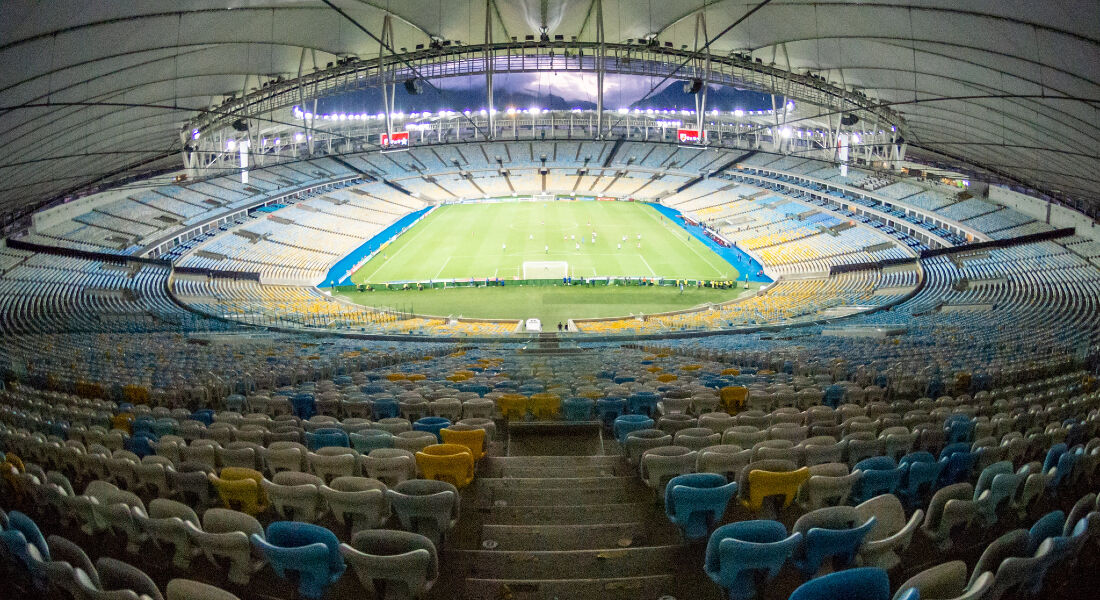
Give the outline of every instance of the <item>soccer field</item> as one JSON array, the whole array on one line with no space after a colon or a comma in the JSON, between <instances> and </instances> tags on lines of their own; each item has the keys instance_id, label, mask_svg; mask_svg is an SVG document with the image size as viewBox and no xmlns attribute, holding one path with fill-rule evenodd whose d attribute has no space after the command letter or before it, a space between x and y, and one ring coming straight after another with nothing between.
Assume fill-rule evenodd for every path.
<instances>
[{"instance_id":1,"label":"soccer field","mask_svg":"<svg viewBox=\"0 0 1100 600\"><path fill-rule=\"evenodd\" d=\"M599 276L731 280L739 275L735 268L673 222L644 203L546 201L448 205L440 207L394 241L351 276L354 284L495 277L505 279L523 277L523 262L567 261L569 274L576 278Z\"/></svg>"}]
</instances>

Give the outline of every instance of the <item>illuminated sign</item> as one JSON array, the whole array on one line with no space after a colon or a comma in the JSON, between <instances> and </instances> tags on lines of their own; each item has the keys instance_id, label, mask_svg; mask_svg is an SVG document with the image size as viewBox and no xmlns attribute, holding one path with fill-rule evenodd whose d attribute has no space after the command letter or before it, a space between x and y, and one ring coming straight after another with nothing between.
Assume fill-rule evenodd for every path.
<instances>
[{"instance_id":1,"label":"illuminated sign","mask_svg":"<svg viewBox=\"0 0 1100 600\"><path fill-rule=\"evenodd\" d=\"M406 148L409 146L409 133L407 132L398 132L391 135L384 133L380 133L380 145L384 148L397 148L401 147Z\"/></svg>"},{"instance_id":2,"label":"illuminated sign","mask_svg":"<svg viewBox=\"0 0 1100 600\"><path fill-rule=\"evenodd\" d=\"M699 130L693 129L677 129L677 142L681 144L698 145L702 143L702 137L700 134Z\"/></svg>"}]
</instances>

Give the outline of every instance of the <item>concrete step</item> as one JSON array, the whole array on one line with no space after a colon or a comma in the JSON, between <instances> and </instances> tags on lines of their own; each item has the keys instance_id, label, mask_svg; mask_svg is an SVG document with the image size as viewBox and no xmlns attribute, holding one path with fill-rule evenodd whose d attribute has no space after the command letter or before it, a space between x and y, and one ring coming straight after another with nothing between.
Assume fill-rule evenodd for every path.
<instances>
[{"instance_id":1,"label":"concrete step","mask_svg":"<svg viewBox=\"0 0 1100 600\"><path fill-rule=\"evenodd\" d=\"M616 466L623 460L617 455L594 455L590 456L488 456L482 462L488 467L552 467L556 468L589 467L595 466L599 467Z\"/></svg>"},{"instance_id":2,"label":"concrete step","mask_svg":"<svg viewBox=\"0 0 1100 600\"><path fill-rule=\"evenodd\" d=\"M530 479L535 478L557 478L561 479L578 478L613 477L620 473L622 467L608 466L564 467L518 467L506 466L500 471L499 475L504 478Z\"/></svg>"},{"instance_id":3,"label":"concrete step","mask_svg":"<svg viewBox=\"0 0 1100 600\"><path fill-rule=\"evenodd\" d=\"M550 551L452 550L445 551L441 563L448 569L458 569L469 578L524 580L557 579L594 579L649 576L673 573L690 565L694 568L701 568L696 553L684 544L635 548Z\"/></svg>"},{"instance_id":4,"label":"concrete step","mask_svg":"<svg viewBox=\"0 0 1100 600\"><path fill-rule=\"evenodd\" d=\"M593 579L523 580L470 578L466 580L464 599L469 600L499 600L504 597L513 600L553 600L576 599L609 600L657 600L664 597L698 600L719 600L723 597L720 589L717 585L695 586L685 585L677 575L650 575L648 576Z\"/></svg>"},{"instance_id":5,"label":"concrete step","mask_svg":"<svg viewBox=\"0 0 1100 600\"><path fill-rule=\"evenodd\" d=\"M638 477L630 476L606 477L594 476L596 477L579 476L577 477L545 478L538 477L524 478L516 477L494 478L479 478L475 481L478 491L488 491L514 489L547 488L625 489L633 489L642 490L644 486Z\"/></svg>"},{"instance_id":6,"label":"concrete step","mask_svg":"<svg viewBox=\"0 0 1100 600\"><path fill-rule=\"evenodd\" d=\"M637 502L647 497L641 490L624 488L609 488L599 485L592 487L581 486L565 487L511 487L494 489L479 495L480 500L494 506L526 506L530 507L551 506L599 505Z\"/></svg>"},{"instance_id":7,"label":"concrete step","mask_svg":"<svg viewBox=\"0 0 1100 600\"><path fill-rule=\"evenodd\" d=\"M613 524L512 525L484 525L482 529L482 540L496 543L494 550L574 550L607 549L634 547L653 544L644 524L639 522ZM674 543L678 540L663 540L664 543Z\"/></svg>"},{"instance_id":8,"label":"concrete step","mask_svg":"<svg viewBox=\"0 0 1100 600\"><path fill-rule=\"evenodd\" d=\"M638 522L640 515L655 515L653 503L649 502L631 502L616 504L593 504L577 506L564 505L556 506L520 506L514 505L481 507L482 523L490 524L521 525L594 524L608 524Z\"/></svg>"}]
</instances>

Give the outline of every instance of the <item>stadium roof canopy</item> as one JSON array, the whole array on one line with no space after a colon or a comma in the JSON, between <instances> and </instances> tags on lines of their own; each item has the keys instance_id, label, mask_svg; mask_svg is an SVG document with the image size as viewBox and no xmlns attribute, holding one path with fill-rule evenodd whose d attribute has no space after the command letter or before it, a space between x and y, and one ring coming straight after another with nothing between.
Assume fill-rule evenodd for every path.
<instances>
[{"instance_id":1,"label":"stadium roof canopy","mask_svg":"<svg viewBox=\"0 0 1100 600\"><path fill-rule=\"evenodd\" d=\"M45 1L7 0L0 4L0 214L18 213L88 183L181 164L181 126L232 94L239 96L277 77L291 79L344 56L377 57L380 45L359 27L379 36L386 13L392 16L394 46L411 47L434 39L476 44L484 42L486 14L490 14L494 40L561 35L584 42L596 40L597 0L488 0L446 0L96 0ZM704 11L712 54L749 53L761 63L800 74L810 71L832 83L889 106L903 118L910 156L966 163L1047 192L1064 194L1095 207L1100 203L1100 3L1093 0L927 0L918 2L774 0L601 0L606 42L615 43L652 38L694 50L698 11Z\"/></svg>"}]
</instances>

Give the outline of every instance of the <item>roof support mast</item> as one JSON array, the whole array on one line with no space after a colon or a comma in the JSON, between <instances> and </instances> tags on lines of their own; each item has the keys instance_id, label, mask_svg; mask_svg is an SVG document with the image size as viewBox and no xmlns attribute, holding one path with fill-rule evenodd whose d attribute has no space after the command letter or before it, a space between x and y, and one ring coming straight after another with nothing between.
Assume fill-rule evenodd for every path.
<instances>
[{"instance_id":1,"label":"roof support mast","mask_svg":"<svg viewBox=\"0 0 1100 600\"><path fill-rule=\"evenodd\" d=\"M694 47L698 62L701 62L702 75L701 79L703 83L700 92L695 95L696 117L696 128L700 136L700 142L706 143L706 136L704 119L706 107L708 81L710 76L711 56L709 49L709 40L707 36L705 11L700 9L696 19L694 41ZM703 40L702 52L705 52L705 57L699 57L700 47L700 39Z\"/></svg>"},{"instance_id":2,"label":"roof support mast","mask_svg":"<svg viewBox=\"0 0 1100 600\"><path fill-rule=\"evenodd\" d=\"M393 118L396 69L397 64L393 61L385 61L384 56L387 48L391 49L391 57L393 53L394 42L391 16L388 13L384 16L379 49L379 63L383 71L381 75L384 118L387 140L391 140L393 135Z\"/></svg>"},{"instance_id":3,"label":"roof support mast","mask_svg":"<svg viewBox=\"0 0 1100 600\"><path fill-rule=\"evenodd\" d=\"M606 52L603 15L602 6L602 0L595 0L596 6L596 33L598 48L598 54L596 59L597 77L597 107L596 132L595 139L603 139L603 128L604 112L603 107L605 64Z\"/></svg>"},{"instance_id":4,"label":"roof support mast","mask_svg":"<svg viewBox=\"0 0 1100 600\"><path fill-rule=\"evenodd\" d=\"M492 44L492 22L493 0L486 0L485 6L486 10L485 15L485 34L484 57L486 73L486 83L487 113L488 125L486 139L495 139L495 115L493 91L493 68L494 64L493 55L491 48Z\"/></svg>"}]
</instances>

